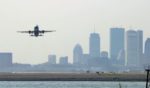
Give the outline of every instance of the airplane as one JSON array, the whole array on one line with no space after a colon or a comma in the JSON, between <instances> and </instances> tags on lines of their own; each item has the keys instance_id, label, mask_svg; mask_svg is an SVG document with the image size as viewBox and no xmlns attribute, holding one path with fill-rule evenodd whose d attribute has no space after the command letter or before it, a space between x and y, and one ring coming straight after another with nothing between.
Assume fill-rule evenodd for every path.
<instances>
[{"instance_id":1,"label":"airplane","mask_svg":"<svg viewBox=\"0 0 150 88\"><path fill-rule=\"evenodd\" d=\"M49 32L55 32L55 30L39 30L39 26L37 25L35 26L33 31L29 30L30 31L17 31L20 33L27 33L31 35L29 36L40 37L38 36L43 36L44 33Z\"/></svg>"}]
</instances>

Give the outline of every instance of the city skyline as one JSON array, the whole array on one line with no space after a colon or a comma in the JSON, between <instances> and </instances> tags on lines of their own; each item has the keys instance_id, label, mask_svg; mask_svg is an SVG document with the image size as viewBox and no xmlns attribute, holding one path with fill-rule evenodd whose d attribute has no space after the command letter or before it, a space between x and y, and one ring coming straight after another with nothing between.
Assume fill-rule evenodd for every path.
<instances>
[{"instance_id":1,"label":"city skyline","mask_svg":"<svg viewBox=\"0 0 150 88\"><path fill-rule=\"evenodd\" d=\"M67 55L65 56L57 57L57 55L55 54L48 54L47 60L49 60L42 63L35 65L31 64L27 64L17 63L12 62L13 58L13 53L5 52L0 53L0 64L1 68L0 68L2 72L9 71L43 71L70 71L89 71L87 70L96 71L138 71L142 70L147 66L149 65L150 56L149 55L150 51L149 46L150 48L150 38L147 38L143 45L143 31L139 30L132 30L124 31L124 28L112 28L110 29L111 41L110 46L112 50L113 54L111 56L111 53L109 58L108 54L109 55L108 51L101 51L100 45L101 45L100 39L100 34L95 32L90 33L89 41L89 53L87 53L83 52L82 46L80 44L76 44L73 48L73 52L72 50L73 56L73 63L68 62L69 59ZM56 60L59 60L59 63L56 62ZM145 49L142 48L145 47Z\"/></svg>"},{"instance_id":2,"label":"city skyline","mask_svg":"<svg viewBox=\"0 0 150 88\"><path fill-rule=\"evenodd\" d=\"M111 34L112 38L110 38L110 47L113 48L113 52L117 50L118 51L114 53L116 54L115 59L113 55L111 57L111 53L107 53L110 51L100 51L101 41L100 43L101 37L100 39L100 34L95 32L90 33L89 38L89 53L82 52L84 51L84 50L80 44L80 43L75 44L75 45L72 52L73 54L73 64L79 64L81 60L82 56L82 55L87 54L92 58L97 58L106 56L113 60L117 60L121 53L125 52L123 51L126 51L126 55L127 55L125 59L128 59L128 55L129 56L130 56L130 60L131 59L135 58L133 59L137 60L138 59L139 61L143 59L140 58L146 58L142 55L146 55L147 60L148 58L149 52L150 54L149 49L150 45L149 44L149 38L150 40L149 36L146 41L144 41L143 40L143 31L139 30L131 30L125 31L125 29L123 28L118 28L114 27L116 28L110 28L110 36ZM56 60L57 58L66 57L68 58L68 56L62 56L58 57L56 56L58 55L49 53L47 56L49 56L48 57L47 61L51 63L49 58L52 58L52 63L57 62ZM121 43L121 45L117 46L114 46L114 45L118 45L117 44L118 43ZM5 53L10 53L10 52L1 52L2 54ZM112 41L112 45L113 44L113 47L111 44ZM127 54L131 54L131 56ZM117 38L120 37L119 39ZM119 32L119 36L118 34ZM142 43L144 42L144 44ZM102 56L101 54L102 52ZM141 54L142 56L140 56ZM113 43L116 43L114 44Z\"/></svg>"},{"instance_id":3,"label":"city skyline","mask_svg":"<svg viewBox=\"0 0 150 88\"><path fill-rule=\"evenodd\" d=\"M11 1L7 0L0 0L0 14L1 12L0 21L0 30L1 28L0 37L1 42L0 47L0 52L14 52L14 62L37 64L47 61L48 54L55 54L59 57L67 55L71 63L73 58L72 50L76 43L80 43L83 49L84 54L89 52L88 46L89 48L88 42L89 42L88 38L90 33L95 31L100 34L101 42L101 51L109 51L109 29L113 27L120 27L125 28L126 31L130 29L135 29L139 30L139 29L144 31L144 41L150 36L149 25L150 21L149 14L150 16L149 5L150 1L146 0L122 0L124 1L116 0L75 0L77 1L71 0L42 0L37 1L33 0L24 0L26 1L15 0ZM39 24L40 28L46 30L55 30L58 32L50 34L46 34L44 37L38 38L32 38L26 35L18 34L17 35L16 31L21 30L32 30L34 25L36 25ZM95 29L94 27L95 24Z\"/></svg>"},{"instance_id":4,"label":"city skyline","mask_svg":"<svg viewBox=\"0 0 150 88\"><path fill-rule=\"evenodd\" d=\"M90 54L90 42L91 44L90 40L92 40L91 35L95 34L94 35L95 39L96 37L96 36L100 38L98 40L96 39L98 41L99 41L98 47L100 48L98 49L97 49L99 53L99 57L100 55L100 53L103 52L107 51L108 53L109 58L111 59L111 54L109 50L102 50L100 49L102 44L101 45L100 39L101 41L100 34L99 33L94 31L95 32L90 33L89 36L89 40L88 39L89 43L89 45L88 43L89 47L88 47L89 51L88 52L84 52L84 50L81 44L82 51L82 55L84 53L91 55ZM121 27L120 28L118 27L113 27L115 28L110 28L109 30L110 32L108 33L111 33L113 29L119 29L120 30L121 29L122 30L123 28L124 34L124 37L128 37L126 36L125 36L127 33L126 32L130 31L134 31L141 32L141 30L136 29L138 30L132 29L126 31L126 29ZM60 56L57 56L56 61L56 63L59 63L59 59L57 59L65 56L67 56L69 62L69 63L73 63L74 56L72 55L70 59L68 56L70 55L64 55ZM144 50L145 44L146 41L143 41L142 47L143 45L142 53L144 53L144 52L145 48ZM56 53L48 53L46 57L50 57L48 56L52 54L57 55ZM124 42L124 45L126 45L125 43L127 43L127 40L123 40ZM14 60L14 63L23 63L21 62L15 62ZM33 64L31 63L26 63L22 62L25 64ZM80 45L80 42L78 42L77 45ZM142 32L142 38L143 36L143 30ZM118 56L120 52L118 52L117 55ZM6 53L9 52L11 51L6 51ZM39 64L44 62L39 62L41 63L36 63ZM73 51L73 47L72 49L71 53ZM69 60L72 59L71 62ZM109 45L112 43L110 42L111 43L107 45ZM94 43L95 42L92 43L93 45ZM48 60L49 59L45 60L48 61ZM110 39L109 42L111 39L110 37ZM125 48L126 46L123 47ZM109 47L111 47L110 45ZM2 50L1 52L3 52ZM116 57L115 59L117 59ZM125 59L127 59L126 57ZM75 44L74 45L75 47ZM95 48L96 50L96 47Z\"/></svg>"},{"instance_id":5,"label":"city skyline","mask_svg":"<svg viewBox=\"0 0 150 88\"><path fill-rule=\"evenodd\" d=\"M135 44L132 44L135 45L136 43L140 43L142 45L133 46L136 47L138 49L140 46L141 54L144 54L146 48L143 47L147 47L145 45L146 41L143 41L143 35L143 31L139 30L134 30L132 29L125 31L125 29L121 27L122 28L116 27L112 28L110 28L109 32L111 36L111 32L117 29L118 30L120 30L120 32L123 32L123 36L124 36L123 38L124 40L121 41L125 43L123 45L122 47L124 48L119 50L121 51L117 52L117 54L116 58L112 58L111 55L110 51L108 49L106 52L108 52L108 57L111 59L118 59L118 56L120 53L121 52L125 50L126 50L127 53L128 51L127 52L128 46L127 48L128 44L128 32L134 32L136 33L137 31L137 34L132 34L135 35L135 38L141 39L140 36L141 36L142 38L143 43L140 42L142 41L136 40L136 41L134 40ZM93 57L97 58L95 57L100 57L102 52L105 52L105 51L106 50L101 50L101 41L100 34L94 31L95 32L90 33L89 36L89 48L88 46L89 52L87 53L88 52L84 52L84 50L80 44L79 42L75 45L74 43L74 48L76 48L76 46L81 48L81 50L75 50L83 53L80 54L89 54L89 56L95 58ZM57 59L55 56L56 60L56 63L59 63L60 61L59 57L60 58L67 57L68 61L66 62L70 63L74 63L74 59L74 54L73 55L72 57L71 55L72 59L72 62L69 62L69 59L71 58L68 58L68 55L64 56L64 55L58 57L57 55L58 54L52 54L56 56L57 56ZM136 52L137 54L135 58L136 60L138 56L138 59L139 59L138 55L139 56L140 53L138 52ZM90 50L90 46L92 48L93 46L93 49L91 52L93 53L93 56L90 52L91 48ZM115 41L113 40L117 41L113 38L109 38L111 39L108 41ZM49 54L50 55L53 53L50 53L46 56L49 58ZM127 57L124 59L127 60L128 58L128 54ZM72 47L72 52L74 53L74 52L73 48ZM33 64L31 63L23 63L26 64ZM79 58L78 63L80 63L80 59ZM22 63L20 62L13 62L16 63ZM96 45L95 47L95 42L96 43L99 43L97 44ZM46 60L47 61L49 62L49 59ZM5 52L3 53L7 53L9 52ZM111 45L111 42L110 43L109 45ZM149 39L149 38L150 37L146 38ZM99 49L97 48L98 46L99 48ZM1 51L2 53L4 52L2 51ZM125 38L124 37L127 37L126 38L126 39ZM121 42L120 39L119 41ZM129 49L131 48L130 46ZM94 52L92 52L93 51L94 49ZM80 58L82 57L77 57ZM140 35L139 37L139 33ZM117 38L116 36L115 38ZM109 46L111 47L113 46ZM42 61L41 63L43 63ZM40 64L39 62L38 64Z\"/></svg>"}]
</instances>

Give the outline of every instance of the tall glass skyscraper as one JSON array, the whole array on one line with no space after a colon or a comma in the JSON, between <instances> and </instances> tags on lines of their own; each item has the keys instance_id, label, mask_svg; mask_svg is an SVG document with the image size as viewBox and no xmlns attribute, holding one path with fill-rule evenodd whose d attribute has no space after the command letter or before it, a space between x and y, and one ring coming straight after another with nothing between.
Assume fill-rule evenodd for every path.
<instances>
[{"instance_id":1,"label":"tall glass skyscraper","mask_svg":"<svg viewBox=\"0 0 150 88\"><path fill-rule=\"evenodd\" d=\"M128 31L127 32L127 45L126 43L127 47L127 66L134 67L139 67L140 65L140 60L142 59L143 49L143 32L142 31L138 31L130 30Z\"/></svg>"},{"instance_id":2,"label":"tall glass skyscraper","mask_svg":"<svg viewBox=\"0 0 150 88\"><path fill-rule=\"evenodd\" d=\"M100 57L100 37L98 33L92 33L90 34L89 47L89 52L90 56L95 58L96 57Z\"/></svg>"},{"instance_id":3,"label":"tall glass skyscraper","mask_svg":"<svg viewBox=\"0 0 150 88\"><path fill-rule=\"evenodd\" d=\"M124 51L124 36L125 32L124 28L111 28L110 31L110 58L113 60L117 60L117 58L119 54L119 51L120 53L123 49Z\"/></svg>"}]
</instances>

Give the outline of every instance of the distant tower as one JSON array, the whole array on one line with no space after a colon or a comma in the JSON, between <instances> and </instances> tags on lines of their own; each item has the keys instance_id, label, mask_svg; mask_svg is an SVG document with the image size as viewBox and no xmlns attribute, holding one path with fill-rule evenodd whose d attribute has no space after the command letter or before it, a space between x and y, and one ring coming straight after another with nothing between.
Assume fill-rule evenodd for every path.
<instances>
[{"instance_id":1,"label":"distant tower","mask_svg":"<svg viewBox=\"0 0 150 88\"><path fill-rule=\"evenodd\" d=\"M56 64L56 55L49 55L48 58L48 63L51 64Z\"/></svg>"},{"instance_id":2,"label":"distant tower","mask_svg":"<svg viewBox=\"0 0 150 88\"><path fill-rule=\"evenodd\" d=\"M66 56L64 57L60 57L59 64L64 65L68 65L68 57Z\"/></svg>"},{"instance_id":3,"label":"distant tower","mask_svg":"<svg viewBox=\"0 0 150 88\"><path fill-rule=\"evenodd\" d=\"M138 31L131 30L127 31L127 64L128 66L139 67L140 65L140 60L142 56L141 57L143 50L142 52L143 48L142 50L143 46L143 43L142 45L143 41L143 35L142 31Z\"/></svg>"},{"instance_id":4,"label":"distant tower","mask_svg":"<svg viewBox=\"0 0 150 88\"><path fill-rule=\"evenodd\" d=\"M73 53L73 63L76 64L80 64L82 60L83 52L81 45L77 44L74 48Z\"/></svg>"},{"instance_id":5,"label":"distant tower","mask_svg":"<svg viewBox=\"0 0 150 88\"><path fill-rule=\"evenodd\" d=\"M138 44L137 42L138 46L138 60L140 61L139 65L142 66L143 62L142 64L144 58L143 57L143 31L139 30L137 31L137 35L138 39L137 37L138 41Z\"/></svg>"},{"instance_id":6,"label":"distant tower","mask_svg":"<svg viewBox=\"0 0 150 88\"><path fill-rule=\"evenodd\" d=\"M89 47L89 52L90 56L95 58L96 57L100 57L100 38L98 33L92 33L90 34Z\"/></svg>"},{"instance_id":7,"label":"distant tower","mask_svg":"<svg viewBox=\"0 0 150 88\"><path fill-rule=\"evenodd\" d=\"M150 62L150 38L147 38L146 42L145 43L145 48L144 55L145 59L144 62L145 66L147 63L149 66Z\"/></svg>"},{"instance_id":8,"label":"distant tower","mask_svg":"<svg viewBox=\"0 0 150 88\"><path fill-rule=\"evenodd\" d=\"M0 53L0 68L11 67L12 65L12 53Z\"/></svg>"},{"instance_id":9,"label":"distant tower","mask_svg":"<svg viewBox=\"0 0 150 88\"><path fill-rule=\"evenodd\" d=\"M125 32L125 29L123 28L111 28L110 31L110 57L111 59L116 61L119 53L121 50L124 50L125 44L124 46L125 40L124 42L125 37L124 39L125 34L124 36Z\"/></svg>"}]
</instances>

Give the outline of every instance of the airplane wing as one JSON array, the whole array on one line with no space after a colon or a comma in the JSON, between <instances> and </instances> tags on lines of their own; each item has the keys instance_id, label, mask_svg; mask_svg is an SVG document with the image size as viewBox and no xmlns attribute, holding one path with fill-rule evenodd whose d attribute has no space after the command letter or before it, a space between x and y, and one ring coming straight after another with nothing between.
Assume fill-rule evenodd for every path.
<instances>
[{"instance_id":1,"label":"airplane wing","mask_svg":"<svg viewBox=\"0 0 150 88\"><path fill-rule=\"evenodd\" d=\"M18 31L16 32L23 33L30 33L28 34L33 33L35 32L33 31Z\"/></svg>"},{"instance_id":2,"label":"airplane wing","mask_svg":"<svg viewBox=\"0 0 150 88\"><path fill-rule=\"evenodd\" d=\"M39 33L51 32L55 32L55 30L41 30L43 31L39 31Z\"/></svg>"}]
</instances>

